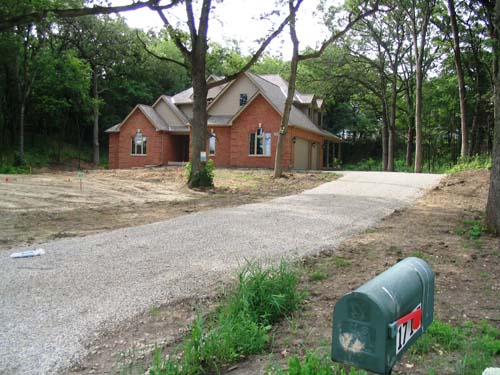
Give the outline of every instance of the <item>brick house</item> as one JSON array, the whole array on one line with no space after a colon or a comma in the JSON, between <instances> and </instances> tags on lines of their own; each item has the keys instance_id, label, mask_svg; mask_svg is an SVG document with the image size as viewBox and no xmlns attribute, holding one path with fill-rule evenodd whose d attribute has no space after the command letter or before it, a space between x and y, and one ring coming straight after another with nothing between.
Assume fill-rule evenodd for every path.
<instances>
[{"instance_id":1,"label":"brick house","mask_svg":"<svg viewBox=\"0 0 500 375\"><path fill-rule=\"evenodd\" d=\"M208 138L206 152L208 158L213 160L216 166L273 168L279 130L288 87L288 83L278 75L258 75L247 72L232 82L218 86L209 90L207 101L208 117ZM138 104L123 121L106 130L109 135L109 162L111 168L127 168L154 165L178 164L189 160L189 150L190 120L193 110L192 87L171 97L163 95L151 106ZM341 139L322 128L323 110L323 101L312 94L302 94L296 91L290 117L283 159L283 167L287 169L319 169L332 167L334 158L340 159L340 151ZM219 79L212 75L208 80Z\"/></svg>"}]
</instances>

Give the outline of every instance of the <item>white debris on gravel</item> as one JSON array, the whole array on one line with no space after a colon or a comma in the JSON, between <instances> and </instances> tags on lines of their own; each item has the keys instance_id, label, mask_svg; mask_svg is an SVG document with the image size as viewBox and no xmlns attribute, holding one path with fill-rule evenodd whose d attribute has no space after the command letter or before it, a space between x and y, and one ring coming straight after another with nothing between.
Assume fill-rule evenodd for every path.
<instances>
[{"instance_id":1,"label":"white debris on gravel","mask_svg":"<svg viewBox=\"0 0 500 375\"><path fill-rule=\"evenodd\" d=\"M42 257L27 258L20 262L11 262L6 251L0 253L0 374L53 374L64 371L86 354L86 346L99 331L109 329L156 304L162 304L182 298L206 293L230 278L236 269L248 259L275 261L283 257L303 256L336 246L345 239L373 225L386 215L412 202L425 189L438 183L442 176L419 174L346 172L344 177L298 195L280 198L267 202L201 212L143 226L121 229L80 238L69 238L42 244L47 253Z\"/></svg>"}]
</instances>

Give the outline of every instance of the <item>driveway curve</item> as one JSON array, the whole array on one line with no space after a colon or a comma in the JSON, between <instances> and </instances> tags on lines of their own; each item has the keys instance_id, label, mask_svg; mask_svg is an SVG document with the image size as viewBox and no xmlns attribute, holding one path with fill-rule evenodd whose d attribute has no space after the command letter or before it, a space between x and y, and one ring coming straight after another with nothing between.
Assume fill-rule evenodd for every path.
<instances>
[{"instance_id":1,"label":"driveway curve","mask_svg":"<svg viewBox=\"0 0 500 375\"><path fill-rule=\"evenodd\" d=\"M245 259L273 261L283 257L297 257L315 253L325 248L333 248L347 238L370 227L395 210L410 204L427 189L439 183L441 175L368 172L341 172L344 177L300 194L276 199L267 202L201 212L147 225L116 230L85 237L64 239L38 245L45 250L46 254L36 258L10 259L9 254L22 248L0 253L0 374L57 374L85 355L85 347L100 330L111 328L156 304L168 303L177 299L205 293L223 280L227 280Z\"/></svg>"}]
</instances>

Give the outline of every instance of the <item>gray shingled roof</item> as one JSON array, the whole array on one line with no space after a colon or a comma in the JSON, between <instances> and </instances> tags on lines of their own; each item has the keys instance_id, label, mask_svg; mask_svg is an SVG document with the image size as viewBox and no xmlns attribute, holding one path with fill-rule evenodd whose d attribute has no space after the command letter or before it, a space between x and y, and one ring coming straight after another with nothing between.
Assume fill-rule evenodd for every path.
<instances>
[{"instance_id":1,"label":"gray shingled roof","mask_svg":"<svg viewBox=\"0 0 500 375\"><path fill-rule=\"evenodd\" d=\"M283 92L282 88L256 74L248 73L248 75L258 87L262 93L279 112L282 115L284 111L286 96ZM304 113L294 106L292 104L290 115L289 124L308 131L330 138L340 139L338 137L314 124Z\"/></svg>"},{"instance_id":2,"label":"gray shingled roof","mask_svg":"<svg viewBox=\"0 0 500 375\"><path fill-rule=\"evenodd\" d=\"M181 121L182 125L186 125L189 121L187 117L185 115L173 102L172 97L164 95L160 97L165 101L168 106L176 115ZM174 125L176 126L181 125L179 124L171 124L169 125Z\"/></svg>"},{"instance_id":3,"label":"gray shingled roof","mask_svg":"<svg viewBox=\"0 0 500 375\"><path fill-rule=\"evenodd\" d=\"M231 119L234 117L231 115L228 116L224 115L220 115L216 116L209 116L208 119L208 125L215 126L219 125L220 126L230 125L231 123Z\"/></svg>"},{"instance_id":4,"label":"gray shingled roof","mask_svg":"<svg viewBox=\"0 0 500 375\"><path fill-rule=\"evenodd\" d=\"M119 132L120 128L123 124L136 109L139 109L149 120L155 128L156 130L163 131L168 131L169 129L168 125L165 122L158 114L153 107L141 104L138 104L127 116L122 122L111 127L105 131L109 133L115 132Z\"/></svg>"}]
</instances>

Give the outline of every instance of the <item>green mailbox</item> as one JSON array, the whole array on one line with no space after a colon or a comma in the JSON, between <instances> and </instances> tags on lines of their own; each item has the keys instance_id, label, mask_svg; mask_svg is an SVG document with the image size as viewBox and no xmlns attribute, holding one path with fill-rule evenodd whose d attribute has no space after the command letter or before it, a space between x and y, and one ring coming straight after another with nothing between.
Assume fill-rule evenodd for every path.
<instances>
[{"instance_id":1,"label":"green mailbox","mask_svg":"<svg viewBox=\"0 0 500 375\"><path fill-rule=\"evenodd\" d=\"M411 257L405 259L393 266L355 290L342 297L335 305L333 317L332 360L348 364L380 374L390 374L395 363L432 322L434 306L434 274L426 262L419 258Z\"/></svg>"}]
</instances>

